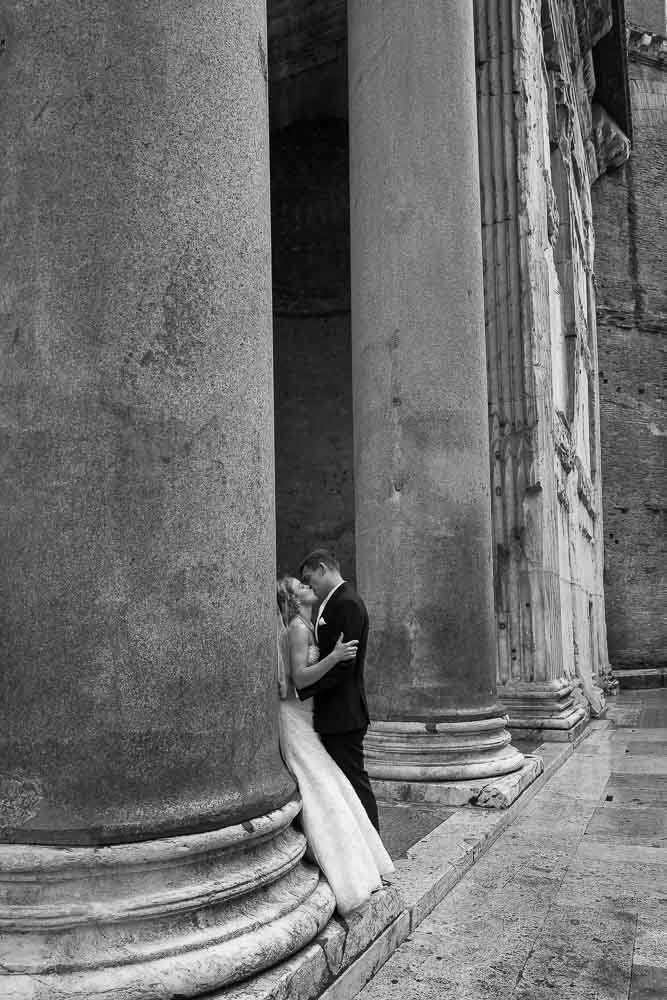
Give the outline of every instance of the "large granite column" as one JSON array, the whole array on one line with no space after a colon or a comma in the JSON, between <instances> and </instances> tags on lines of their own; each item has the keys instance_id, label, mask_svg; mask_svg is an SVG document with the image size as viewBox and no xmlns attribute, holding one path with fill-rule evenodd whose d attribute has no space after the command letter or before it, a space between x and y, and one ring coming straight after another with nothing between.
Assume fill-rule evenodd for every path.
<instances>
[{"instance_id":1,"label":"large granite column","mask_svg":"<svg viewBox=\"0 0 667 1000\"><path fill-rule=\"evenodd\" d=\"M409 6L397 0L354 0L348 5L351 174L351 254L357 561L359 588L368 604L372 624L367 677L373 723L367 742L369 772L378 778L426 780L481 778L517 770L524 759L510 744L505 715L496 698L496 655L494 638L484 322L472 8L466 2L423 0Z\"/></svg>"},{"instance_id":2,"label":"large granite column","mask_svg":"<svg viewBox=\"0 0 667 1000\"><path fill-rule=\"evenodd\" d=\"M251 974L291 953L315 935L334 908L329 888L301 861L305 840L290 825L300 806L278 753L277 727L268 142L264 3L259 0L195 4L142 2L32 5L10 0L2 14L3 147L2 152L2 565L4 578L0 715L0 994L7 999L192 997Z\"/></svg>"}]
</instances>

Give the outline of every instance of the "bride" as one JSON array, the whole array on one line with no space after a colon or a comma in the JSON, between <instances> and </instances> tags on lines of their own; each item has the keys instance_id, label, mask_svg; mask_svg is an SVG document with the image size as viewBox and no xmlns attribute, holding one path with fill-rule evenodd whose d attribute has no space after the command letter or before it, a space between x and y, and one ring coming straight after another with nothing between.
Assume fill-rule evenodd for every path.
<instances>
[{"instance_id":1,"label":"bride","mask_svg":"<svg viewBox=\"0 0 667 1000\"><path fill-rule=\"evenodd\" d=\"M311 588L292 577L283 577L278 581L279 641L280 744L285 763L296 780L302 800L302 823L309 847L333 890L340 915L347 915L365 906L371 893L382 886L381 876L394 870L391 860L350 783L326 751L313 727L311 699L301 702L294 688L315 682L341 661L355 660L357 640L346 642L341 634L332 653L320 661L311 618L317 599Z\"/></svg>"}]
</instances>

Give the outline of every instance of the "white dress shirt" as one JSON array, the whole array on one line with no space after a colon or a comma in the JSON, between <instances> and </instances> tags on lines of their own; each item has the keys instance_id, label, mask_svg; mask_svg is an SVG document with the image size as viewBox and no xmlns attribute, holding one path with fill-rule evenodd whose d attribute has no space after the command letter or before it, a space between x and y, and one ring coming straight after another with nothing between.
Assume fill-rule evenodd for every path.
<instances>
[{"instance_id":1,"label":"white dress shirt","mask_svg":"<svg viewBox=\"0 0 667 1000\"><path fill-rule=\"evenodd\" d=\"M320 624L326 624L324 617L324 611L328 602L333 595L345 581L341 580L342 581L330 590L319 609L316 621L315 630L315 641L318 642L318 628Z\"/></svg>"}]
</instances>

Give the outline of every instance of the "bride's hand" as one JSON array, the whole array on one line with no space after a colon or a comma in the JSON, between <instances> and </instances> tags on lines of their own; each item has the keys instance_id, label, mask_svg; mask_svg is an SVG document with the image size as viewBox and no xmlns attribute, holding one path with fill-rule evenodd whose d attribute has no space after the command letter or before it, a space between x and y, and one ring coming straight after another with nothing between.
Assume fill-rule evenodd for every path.
<instances>
[{"instance_id":1,"label":"bride's hand","mask_svg":"<svg viewBox=\"0 0 667 1000\"><path fill-rule=\"evenodd\" d=\"M352 640L345 642L343 633L341 633L338 639L335 647L333 651L337 658L338 662L353 660L356 656L358 648L358 640Z\"/></svg>"}]
</instances>

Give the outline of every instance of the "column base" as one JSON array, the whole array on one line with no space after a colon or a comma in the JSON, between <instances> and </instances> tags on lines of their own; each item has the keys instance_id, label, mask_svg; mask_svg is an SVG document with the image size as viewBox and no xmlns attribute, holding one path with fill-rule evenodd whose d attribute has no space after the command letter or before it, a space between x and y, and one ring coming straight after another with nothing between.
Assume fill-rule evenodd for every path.
<instances>
[{"instance_id":1,"label":"column base","mask_svg":"<svg viewBox=\"0 0 667 1000\"><path fill-rule=\"evenodd\" d=\"M452 781L402 781L374 780L373 789L378 802L392 804L405 803L443 805L454 808L469 805L500 809L508 808L544 771L540 756L526 755L520 768L508 774L495 777Z\"/></svg>"},{"instance_id":2,"label":"column base","mask_svg":"<svg viewBox=\"0 0 667 1000\"><path fill-rule=\"evenodd\" d=\"M538 737L551 741L574 742L587 724L590 714L588 708L577 699L573 682L564 677L550 682L524 682L505 686L497 693L509 715L509 726L518 739Z\"/></svg>"},{"instance_id":3,"label":"column base","mask_svg":"<svg viewBox=\"0 0 667 1000\"><path fill-rule=\"evenodd\" d=\"M507 716L494 717L451 722L373 721L368 731L365 742L366 767L371 778L395 781L458 781L493 777L510 773L523 767L524 757L511 743L511 736L506 727Z\"/></svg>"},{"instance_id":4,"label":"column base","mask_svg":"<svg viewBox=\"0 0 667 1000\"><path fill-rule=\"evenodd\" d=\"M280 809L239 825L202 834L100 848L62 848L21 845L0 845L0 865L4 873L0 891L0 991L5 1000L95 1000L161 1000L174 997L191 998L251 976L295 953L319 933L333 913L336 900L317 869L302 862L306 839L290 825L301 805L294 799Z\"/></svg>"}]
</instances>

